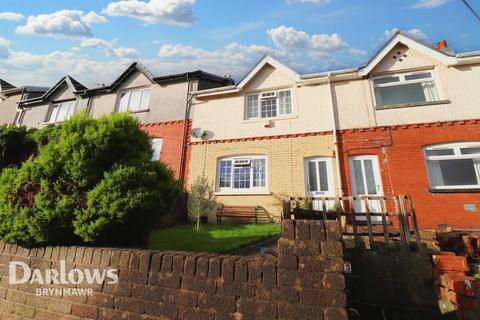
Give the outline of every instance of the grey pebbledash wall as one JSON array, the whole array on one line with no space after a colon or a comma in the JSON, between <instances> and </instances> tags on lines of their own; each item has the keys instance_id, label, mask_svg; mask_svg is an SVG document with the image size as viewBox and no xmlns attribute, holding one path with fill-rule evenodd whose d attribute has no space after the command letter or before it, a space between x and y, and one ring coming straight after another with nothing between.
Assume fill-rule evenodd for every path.
<instances>
[{"instance_id":1,"label":"grey pebbledash wall","mask_svg":"<svg viewBox=\"0 0 480 320\"><path fill-rule=\"evenodd\" d=\"M168 252L122 249L75 247L48 247L29 250L15 245L0 243L0 319L218 319L290 319L340 320L347 319L346 307L345 282L342 274L343 264L343 249L340 241L341 233L339 224L333 221L324 226L321 221L283 221L283 234L278 243L279 258L249 258L234 256L184 252ZM93 285L94 296L36 296L35 290L46 285L30 284L12 285L8 283L8 266L10 261L23 261L32 268L45 269L58 267L60 260L67 260L67 269L118 268L119 282L113 285ZM80 289L86 285L76 285Z\"/></svg>"}]
</instances>

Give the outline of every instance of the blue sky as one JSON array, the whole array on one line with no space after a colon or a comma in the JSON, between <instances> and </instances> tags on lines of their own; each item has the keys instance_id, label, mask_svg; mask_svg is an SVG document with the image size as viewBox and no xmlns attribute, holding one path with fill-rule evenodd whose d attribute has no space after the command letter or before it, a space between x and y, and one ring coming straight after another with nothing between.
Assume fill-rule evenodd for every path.
<instances>
[{"instance_id":1,"label":"blue sky","mask_svg":"<svg viewBox=\"0 0 480 320\"><path fill-rule=\"evenodd\" d=\"M141 60L156 76L200 69L221 75L231 75L238 80L263 54L271 54L301 73L305 73L359 66L366 62L395 30L401 30L421 40L432 44L444 39L458 52L480 50L480 24L459 0L252 0L233 1L217 0L92 0L88 1L74 0L63 1L45 0L1 0L0 5L0 77L16 85L30 84L51 86L65 74L70 74L88 86L108 83L133 61ZM469 0L472 6L480 12L480 0Z\"/></svg>"}]
</instances>

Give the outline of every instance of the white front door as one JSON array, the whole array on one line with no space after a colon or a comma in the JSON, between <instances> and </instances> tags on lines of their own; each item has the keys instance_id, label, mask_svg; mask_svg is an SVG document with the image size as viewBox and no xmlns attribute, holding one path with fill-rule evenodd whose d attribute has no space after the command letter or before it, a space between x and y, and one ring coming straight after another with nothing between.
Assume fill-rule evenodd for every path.
<instances>
[{"instance_id":1,"label":"white front door","mask_svg":"<svg viewBox=\"0 0 480 320\"><path fill-rule=\"evenodd\" d=\"M306 193L308 196L329 197L334 195L334 190L332 174L332 159L328 157L318 157L316 158L309 158L305 160ZM322 203L318 200L314 200L312 203L313 210L322 210ZM333 209L334 201L330 200L326 202L326 209L329 210Z\"/></svg>"},{"instance_id":2,"label":"white front door","mask_svg":"<svg viewBox=\"0 0 480 320\"><path fill-rule=\"evenodd\" d=\"M377 155L362 155L360 156L353 156L349 158L350 177L352 188L352 196L383 196L383 191ZM380 200L369 200L368 205L371 212L381 212L381 204ZM361 200L354 200L354 208L355 212L366 212L365 202ZM381 221L381 216L372 217L372 221ZM363 221L367 218L363 217L358 217L357 220Z\"/></svg>"}]
</instances>

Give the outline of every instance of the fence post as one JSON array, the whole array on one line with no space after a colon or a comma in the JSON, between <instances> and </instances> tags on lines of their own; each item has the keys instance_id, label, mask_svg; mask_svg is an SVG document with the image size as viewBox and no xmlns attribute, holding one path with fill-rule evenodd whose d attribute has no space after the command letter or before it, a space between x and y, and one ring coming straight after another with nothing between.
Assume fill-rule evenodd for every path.
<instances>
[{"instance_id":1,"label":"fence post","mask_svg":"<svg viewBox=\"0 0 480 320\"><path fill-rule=\"evenodd\" d=\"M349 196L348 198L350 210L352 217L352 226L354 235L354 239L356 243L359 240L358 237L356 219L354 205L354 198L353 196Z\"/></svg>"},{"instance_id":2,"label":"fence post","mask_svg":"<svg viewBox=\"0 0 480 320\"><path fill-rule=\"evenodd\" d=\"M286 196L283 201L283 219L288 220L292 219L291 218L291 205L290 198Z\"/></svg>"},{"instance_id":3,"label":"fence post","mask_svg":"<svg viewBox=\"0 0 480 320\"><path fill-rule=\"evenodd\" d=\"M400 194L399 199L402 200L398 203L400 203L400 208L404 224L403 224L406 241L407 243L411 242L411 236L409 224L408 217L405 206L405 196L401 195Z\"/></svg>"},{"instance_id":4,"label":"fence post","mask_svg":"<svg viewBox=\"0 0 480 320\"><path fill-rule=\"evenodd\" d=\"M370 248L374 250L375 246L373 235L373 231L371 218L369 205L368 200L369 202L369 197L367 196L365 197L364 198L366 215L366 219L367 223L368 233L370 244Z\"/></svg>"},{"instance_id":5,"label":"fence post","mask_svg":"<svg viewBox=\"0 0 480 320\"><path fill-rule=\"evenodd\" d=\"M417 242L421 242L421 238L420 233L418 227L415 210L414 208L413 201L411 197L412 196L407 196L408 198L411 216L412 216L412 222L416 238Z\"/></svg>"},{"instance_id":6,"label":"fence post","mask_svg":"<svg viewBox=\"0 0 480 320\"><path fill-rule=\"evenodd\" d=\"M402 242L406 242L406 240L404 232L404 224L401 213L399 200L398 196L394 196L395 208L395 213L397 217L399 228L401 240Z\"/></svg>"},{"instance_id":7,"label":"fence post","mask_svg":"<svg viewBox=\"0 0 480 320\"><path fill-rule=\"evenodd\" d=\"M386 215L387 215L386 203L385 202L385 197L383 197L380 199L381 209L382 221L383 225L385 242L387 245L389 242L389 232L387 219Z\"/></svg>"}]
</instances>

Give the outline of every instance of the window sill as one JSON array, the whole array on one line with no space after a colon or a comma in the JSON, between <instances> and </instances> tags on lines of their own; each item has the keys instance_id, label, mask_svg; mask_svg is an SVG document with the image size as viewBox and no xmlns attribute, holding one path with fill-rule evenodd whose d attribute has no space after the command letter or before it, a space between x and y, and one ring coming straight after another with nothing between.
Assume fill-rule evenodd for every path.
<instances>
[{"instance_id":1,"label":"window sill","mask_svg":"<svg viewBox=\"0 0 480 320\"><path fill-rule=\"evenodd\" d=\"M428 191L431 193L479 193L480 191L480 187L476 188L456 188L440 189L430 188Z\"/></svg>"},{"instance_id":2,"label":"window sill","mask_svg":"<svg viewBox=\"0 0 480 320\"><path fill-rule=\"evenodd\" d=\"M289 116L285 116L266 118L258 118L252 119L242 120L242 123L258 123L268 121L286 120L298 118L298 116L296 115L287 115Z\"/></svg>"},{"instance_id":3,"label":"window sill","mask_svg":"<svg viewBox=\"0 0 480 320\"><path fill-rule=\"evenodd\" d=\"M395 109L405 108L416 107L428 106L433 105L449 104L452 102L451 101L447 99L445 100L441 100L429 102L411 103L405 104L389 105L381 107L376 107L376 111Z\"/></svg>"},{"instance_id":4,"label":"window sill","mask_svg":"<svg viewBox=\"0 0 480 320\"><path fill-rule=\"evenodd\" d=\"M242 192L229 191L227 192L214 192L214 195L217 196L254 196L271 195L271 193L267 191L260 191Z\"/></svg>"},{"instance_id":5,"label":"window sill","mask_svg":"<svg viewBox=\"0 0 480 320\"><path fill-rule=\"evenodd\" d=\"M66 121L67 120L63 120L61 121L50 122L46 122L40 123L43 125L53 125L60 124Z\"/></svg>"},{"instance_id":6,"label":"window sill","mask_svg":"<svg viewBox=\"0 0 480 320\"><path fill-rule=\"evenodd\" d=\"M141 113L148 112L151 110L149 109L142 109L144 110L130 111L128 112L132 114Z\"/></svg>"}]
</instances>

